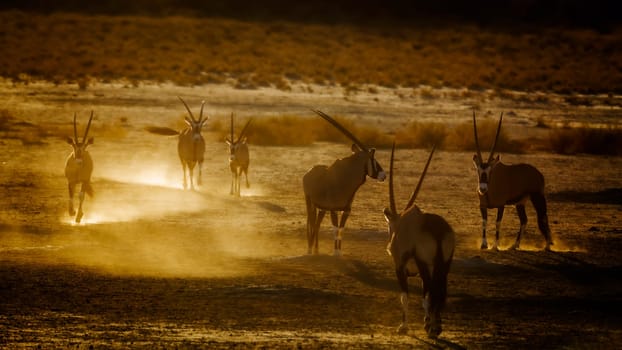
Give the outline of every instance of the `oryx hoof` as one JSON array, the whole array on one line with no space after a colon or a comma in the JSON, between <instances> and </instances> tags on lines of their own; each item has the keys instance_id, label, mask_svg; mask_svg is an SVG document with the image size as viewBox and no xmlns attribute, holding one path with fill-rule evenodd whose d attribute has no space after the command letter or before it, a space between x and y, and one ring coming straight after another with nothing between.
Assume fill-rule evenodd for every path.
<instances>
[{"instance_id":1,"label":"oryx hoof","mask_svg":"<svg viewBox=\"0 0 622 350\"><path fill-rule=\"evenodd\" d=\"M80 223L83 216L83 212L79 212L76 216L75 218L75 222L78 223Z\"/></svg>"},{"instance_id":2,"label":"oryx hoof","mask_svg":"<svg viewBox=\"0 0 622 350\"><path fill-rule=\"evenodd\" d=\"M442 330L441 326L440 325L438 326L433 326L428 329L430 330L427 330L427 334L429 338L433 339L437 339L440 334L441 334Z\"/></svg>"},{"instance_id":3,"label":"oryx hoof","mask_svg":"<svg viewBox=\"0 0 622 350\"><path fill-rule=\"evenodd\" d=\"M488 249L488 247L487 242L482 242L481 247L480 245L480 249L485 250L483 249Z\"/></svg>"},{"instance_id":4,"label":"oryx hoof","mask_svg":"<svg viewBox=\"0 0 622 350\"><path fill-rule=\"evenodd\" d=\"M491 249L494 251L499 251L499 248L497 243L495 243L492 247Z\"/></svg>"},{"instance_id":5,"label":"oryx hoof","mask_svg":"<svg viewBox=\"0 0 622 350\"><path fill-rule=\"evenodd\" d=\"M333 256L338 257L342 256L342 254L341 250L335 249L337 250L334 250Z\"/></svg>"},{"instance_id":6,"label":"oryx hoof","mask_svg":"<svg viewBox=\"0 0 622 350\"><path fill-rule=\"evenodd\" d=\"M70 216L74 216L76 213L75 209L73 208L69 208L69 210L68 211Z\"/></svg>"},{"instance_id":7,"label":"oryx hoof","mask_svg":"<svg viewBox=\"0 0 622 350\"><path fill-rule=\"evenodd\" d=\"M508 249L513 250L518 250L520 246L520 243L516 242Z\"/></svg>"},{"instance_id":8,"label":"oryx hoof","mask_svg":"<svg viewBox=\"0 0 622 350\"><path fill-rule=\"evenodd\" d=\"M397 329L396 332L399 334L406 334L408 330L408 326L406 324L402 323Z\"/></svg>"}]
</instances>

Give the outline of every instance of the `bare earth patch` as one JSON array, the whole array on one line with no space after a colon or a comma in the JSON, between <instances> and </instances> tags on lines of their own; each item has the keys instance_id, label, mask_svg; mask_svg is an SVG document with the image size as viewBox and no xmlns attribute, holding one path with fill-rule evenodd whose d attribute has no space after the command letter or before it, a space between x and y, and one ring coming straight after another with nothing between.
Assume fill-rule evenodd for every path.
<instances>
[{"instance_id":1,"label":"bare earth patch","mask_svg":"<svg viewBox=\"0 0 622 350\"><path fill-rule=\"evenodd\" d=\"M616 113L599 107L569 107L551 96L546 104L526 104L500 98L469 97L464 99L400 97L398 89L346 95L338 88L283 91L272 89L240 90L214 85L186 88L169 85L95 85L84 91L72 86L44 84L0 85L0 109L8 109L15 118L0 143L0 345L9 348L232 348L416 348L479 349L553 348L572 349L613 348L622 341L622 318L615 307L622 301L621 259L622 237L620 196L622 159L613 157L567 156L539 153L519 155L501 154L503 162L529 162L539 168L546 177L550 218L555 244L552 252L543 252L544 240L536 230L535 212L528 206L529 226L520 251L479 251L481 225L470 153L441 151L435 155L417 202L423 210L444 216L457 233L456 255L449 277L449 298L440 340L430 341L423 331L419 281L411 279L410 330L405 336L394 333L400 321L398 289L390 257L386 253L386 225L381 210L388 205L388 184L368 181L356 196L343 241L344 257L333 257L328 219L321 230L319 256L306 256L305 209L301 185L302 174L314 165L349 155L349 144L316 143L308 147L260 147L251 145L250 189L242 188L242 198L230 198L226 144L208 132L203 186L194 192L183 191L175 139L149 134L142 129L149 124L170 125L186 113L176 96L180 95L194 107L204 98L212 122L225 121L233 110L237 115L261 117L286 113L311 118L310 108L317 108L392 132L414 119L431 119L454 124L470 117L470 109L476 102L482 112L495 118L501 110L514 112L503 126L529 137L542 131L534 126L538 117L544 115L560 122L617 122ZM92 129L95 197L86 199L84 224L73 225L66 212L66 185L62 170L69 148L58 136L68 129L74 112L86 117L90 110L96 111ZM402 150L396 155L396 202L405 203L426 159L427 150ZM519 226L514 208L506 209L500 247L509 247ZM27 143L35 125L54 132ZM389 150L379 149L376 157L388 169ZM434 90L433 94L447 97L450 91Z\"/></svg>"}]
</instances>

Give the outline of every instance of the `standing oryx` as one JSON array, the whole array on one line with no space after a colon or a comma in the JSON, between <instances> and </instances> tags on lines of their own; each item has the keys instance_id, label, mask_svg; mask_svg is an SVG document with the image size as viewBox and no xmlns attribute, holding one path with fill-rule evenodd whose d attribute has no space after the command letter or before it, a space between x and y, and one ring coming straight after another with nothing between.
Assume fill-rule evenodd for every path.
<instances>
[{"instance_id":1,"label":"standing oryx","mask_svg":"<svg viewBox=\"0 0 622 350\"><path fill-rule=\"evenodd\" d=\"M178 96L179 100L184 104L191 118L185 117L184 119L188 127L180 132L166 127L146 127L147 131L157 134L170 136L174 135L178 135L178 153L183 169L183 187L187 190L186 171L186 166L189 170L190 186L194 191L193 173L194 167L198 164L198 172L197 185L201 186L201 180L202 164L204 159L205 145L205 141L200 131L209 118L203 119L203 109L206 101L202 101L199 119L195 119L190 109L183 99Z\"/></svg>"},{"instance_id":2,"label":"standing oryx","mask_svg":"<svg viewBox=\"0 0 622 350\"><path fill-rule=\"evenodd\" d=\"M351 205L357 190L366 180L366 176L383 181L386 177L382 168L375 158L375 149L368 148L351 133L331 117L320 111L313 111L334 126L354 142L352 146L352 155L335 161L331 166L317 165L311 168L303 177L303 187L305 196L307 212L307 225L308 253L318 253L318 235L321 223L326 211L330 211L332 224L334 229L334 255L341 255L341 240L344 227L351 210ZM338 223L338 211L343 212L341 219Z\"/></svg>"},{"instance_id":3,"label":"standing oryx","mask_svg":"<svg viewBox=\"0 0 622 350\"><path fill-rule=\"evenodd\" d=\"M240 196L240 179L243 172L245 175L247 189L250 186L248 180L249 152L246 140L247 140L245 135L247 128L252 120L253 119L249 119L238 136L237 140L234 139L234 131L233 112L231 115L231 136L225 140L229 147L230 153L229 164L232 175L232 180L230 194Z\"/></svg>"},{"instance_id":4,"label":"standing oryx","mask_svg":"<svg viewBox=\"0 0 622 350\"><path fill-rule=\"evenodd\" d=\"M76 115L74 112L73 124L74 138L67 137L66 142L72 146L73 150L66 160L65 171L65 177L67 178L69 195L68 210L70 216L75 216L75 222L79 224L83 216L83 211L82 209L85 193L92 197L93 195L93 189L90 182L91 176L93 169L93 162L89 152L85 149L95 141L93 137L87 139L93 116L93 112L91 111L90 117L81 142L78 137L76 121ZM77 184L81 184L79 195L79 206L77 214L76 213L73 204L74 189Z\"/></svg>"},{"instance_id":5,"label":"standing oryx","mask_svg":"<svg viewBox=\"0 0 622 350\"><path fill-rule=\"evenodd\" d=\"M400 214L396 209L393 187L393 168L395 144L393 144L390 163L389 184L389 194L390 208L384 209L384 214L389 226L390 243L387 248L388 253L393 257L397 278L402 292L400 298L403 316L398 332L404 333L407 329L408 289L408 276L414 276L418 273L422 280L423 286L422 294L425 313L424 322L424 327L429 337L436 338L442 331L440 313L445 303L447 294L447 278L452 260L455 246L455 234L451 227L441 216L422 212L414 203L426 173L434 151L432 150L416 187L404 211Z\"/></svg>"},{"instance_id":6,"label":"standing oryx","mask_svg":"<svg viewBox=\"0 0 622 350\"><path fill-rule=\"evenodd\" d=\"M494 141L488 159L484 162L481 153L478 138L475 112L473 112L474 135L477 152L472 158L478 175L478 192L480 204L480 209L483 221L482 226L482 240L481 249L488 248L486 237L487 209L497 208L496 229L495 241L492 249L498 249L500 227L505 205L515 205L520 222L520 227L516 240L510 249L519 249L520 241L528 220L525 210L525 202L530 199L537 213L538 226L546 241L545 250L550 250L550 246L553 245L551 234L548 222L546 201L544 191L545 184L543 175L534 167L528 164L506 165L500 162L498 155L494 157L495 148L501 128L503 113L501 113Z\"/></svg>"}]
</instances>

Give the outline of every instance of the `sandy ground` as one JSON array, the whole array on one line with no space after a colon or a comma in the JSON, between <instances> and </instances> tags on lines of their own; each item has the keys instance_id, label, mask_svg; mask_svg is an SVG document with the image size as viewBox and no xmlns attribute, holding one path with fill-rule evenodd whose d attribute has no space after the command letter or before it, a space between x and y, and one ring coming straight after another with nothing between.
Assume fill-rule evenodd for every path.
<instances>
[{"instance_id":1,"label":"sandy ground","mask_svg":"<svg viewBox=\"0 0 622 350\"><path fill-rule=\"evenodd\" d=\"M405 335L395 334L401 318L397 285L390 256L385 251L387 236L382 209L388 205L388 185L370 180L358 191L344 237L342 257L333 257L329 223L325 221L320 235L320 256L306 256L305 211L300 178L314 164L327 164L350 153L348 144L317 144L307 147L259 147L251 145L250 189L242 188L242 198L230 197L226 145L208 132L202 186L195 191L183 191L175 139L144 133L145 124L169 125L185 112L175 95L181 95L196 109L205 97L209 114L224 120L233 109L239 115L310 115L309 106L352 117L390 130L419 117L458 123L476 102L483 113L509 109L515 113L503 124L527 134L541 132L532 127L540 115L572 122L617 122L617 111L598 107L568 107L550 98L548 106L524 104L479 96L477 102L400 96L399 91L349 95L335 88L283 92L275 90L236 90L225 87L184 88L165 85L154 86L97 85L83 91L74 86L36 84L13 86L5 82L0 89L0 109L8 109L17 119L0 143L0 348L259 348L430 348L468 349L541 348L572 349L613 348L622 341L622 318L616 309L622 300L622 219L622 158L541 154L501 155L506 163L527 162L541 169L547 180L550 220L555 242L552 252L543 252L544 241L536 229L534 208L527 206L530 223L520 251L479 250L481 225L470 153L440 151L435 155L417 203L423 210L444 216L457 233L457 248L449 279L449 296L441 338L433 342L424 335L419 281L411 278L410 331ZM35 138L30 123L47 125L50 129L68 130L75 111L83 126L91 109L97 114L92 127L95 198L86 198L84 222L75 225L66 212L67 198L63 167L70 148L57 137ZM403 208L425 162L427 150L397 150L396 187L398 206ZM507 208L503 224L502 249L512 244L518 225L515 208ZM377 159L388 169L389 150L378 150Z\"/></svg>"}]
</instances>

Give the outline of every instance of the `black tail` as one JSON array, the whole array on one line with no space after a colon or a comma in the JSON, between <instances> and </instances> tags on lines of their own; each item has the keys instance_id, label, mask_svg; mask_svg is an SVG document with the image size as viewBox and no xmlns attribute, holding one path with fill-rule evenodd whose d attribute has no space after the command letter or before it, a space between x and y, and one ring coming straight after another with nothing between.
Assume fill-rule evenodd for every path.
<instances>
[{"instance_id":1,"label":"black tail","mask_svg":"<svg viewBox=\"0 0 622 350\"><path fill-rule=\"evenodd\" d=\"M543 235L548 243L552 244L551 232L548 221L547 208L546 199L543 193L539 192L531 194L530 198L533 205L536 211L537 215L538 226L540 231Z\"/></svg>"},{"instance_id":2,"label":"black tail","mask_svg":"<svg viewBox=\"0 0 622 350\"><path fill-rule=\"evenodd\" d=\"M441 311L445 305L447 294L447 278L453 256L453 251L446 262L443 257L442 241L438 240L437 245L436 254L434 264L434 272L431 281L431 285L429 290L430 294L430 301L431 311Z\"/></svg>"}]
</instances>

